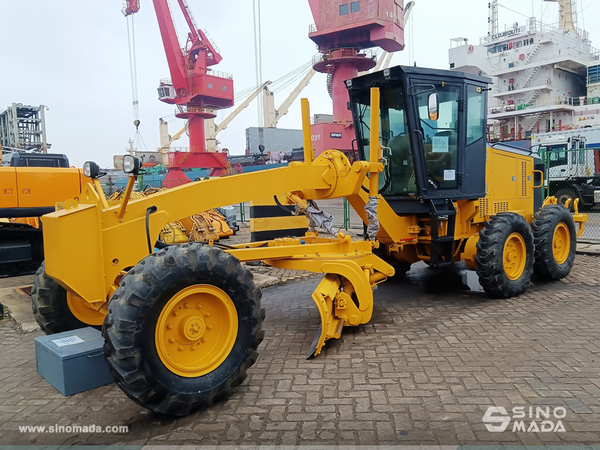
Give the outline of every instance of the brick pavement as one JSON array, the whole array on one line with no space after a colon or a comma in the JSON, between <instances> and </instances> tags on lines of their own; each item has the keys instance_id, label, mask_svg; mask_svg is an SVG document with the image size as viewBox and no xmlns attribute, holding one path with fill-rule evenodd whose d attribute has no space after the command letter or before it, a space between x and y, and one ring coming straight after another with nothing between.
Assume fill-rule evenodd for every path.
<instances>
[{"instance_id":1,"label":"brick pavement","mask_svg":"<svg viewBox=\"0 0 600 450\"><path fill-rule=\"evenodd\" d=\"M232 445L273 444L588 444L600 442L600 340L597 327L600 322L600 259L579 255L571 275L563 282L549 283L536 282L523 296L507 300L491 300L479 291L458 290L454 272L418 268L411 271L407 280L387 281L375 293L375 314L368 325L345 329L341 340L328 342L322 355L310 361L304 359L320 321L310 295L319 279L312 278L265 290L264 303L267 309L266 334L257 364L250 369L248 378L230 399L210 409L179 419L158 416L133 404L113 385L65 398L36 374L32 335L16 331L11 321L0 321L0 444L228 444ZM566 408L565 433L488 432L481 419L488 406L549 406ZM20 434L18 425L129 425L129 434ZM454 286L449 292L424 293L433 285Z\"/></svg>"}]
</instances>

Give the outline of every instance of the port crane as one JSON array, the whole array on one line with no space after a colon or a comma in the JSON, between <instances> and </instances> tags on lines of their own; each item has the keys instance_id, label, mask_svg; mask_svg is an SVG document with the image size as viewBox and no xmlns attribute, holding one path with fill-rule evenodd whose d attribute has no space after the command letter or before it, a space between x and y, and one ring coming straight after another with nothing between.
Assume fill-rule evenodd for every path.
<instances>
[{"instance_id":1,"label":"port crane","mask_svg":"<svg viewBox=\"0 0 600 450\"><path fill-rule=\"evenodd\" d=\"M207 149L212 152L216 151L217 145L217 136L221 131L225 130L230 123L258 96L260 92L267 88L271 81L267 81L256 89L232 112L219 124L215 123L214 118L206 119L205 124L206 141ZM161 118L159 121L159 127L161 147L161 154L169 154L170 145L188 131L188 123L172 136L168 132L168 123ZM169 163L165 160L164 164Z\"/></svg>"},{"instance_id":2,"label":"port crane","mask_svg":"<svg viewBox=\"0 0 600 450\"><path fill-rule=\"evenodd\" d=\"M249 106L249 105L259 94L271 84L271 81L267 81L261 85L254 91L230 114L220 123L216 124L213 119L207 119L205 123L206 131L207 146L211 151L216 150L217 142L217 136L221 131L225 130L230 123L245 109Z\"/></svg>"},{"instance_id":3,"label":"port crane","mask_svg":"<svg viewBox=\"0 0 600 450\"><path fill-rule=\"evenodd\" d=\"M178 109L175 116L188 121L190 152L169 152L169 171L163 182L164 187L173 187L191 182L181 169L188 168L204 168L227 169L227 154L208 151L206 146L204 120L216 117L215 111L233 106L234 102L233 80L231 75L216 72L209 68L219 63L222 57L215 45L209 38L206 33L198 28L186 0L176 0L189 28L186 45L182 48L178 39L168 0L152 0L155 10L170 72L171 78L161 80L158 90L160 100L166 103L176 105ZM140 8L140 0L127 0L122 13L127 16L137 13Z\"/></svg>"},{"instance_id":4,"label":"port crane","mask_svg":"<svg viewBox=\"0 0 600 450\"><path fill-rule=\"evenodd\" d=\"M264 124L265 128L276 128L278 122L288 112L290 107L303 90L310 82L316 72L312 67L301 80L279 108L275 109L274 98L274 93L269 90L267 86L264 87L263 96Z\"/></svg>"},{"instance_id":5,"label":"port crane","mask_svg":"<svg viewBox=\"0 0 600 450\"><path fill-rule=\"evenodd\" d=\"M545 0L543 1L558 3L559 5L559 28L563 30L571 32L577 35L577 29L575 25L573 10L573 4L571 0Z\"/></svg>"},{"instance_id":6,"label":"port crane","mask_svg":"<svg viewBox=\"0 0 600 450\"><path fill-rule=\"evenodd\" d=\"M388 68L394 55L394 52L387 52L386 50L382 50L382 51L379 55L378 60L376 65L371 72L377 72L384 69ZM409 1L404 8L403 28L406 29L406 25L411 15L413 9L415 5L415 1ZM369 72L364 72L366 73L361 73L362 76Z\"/></svg>"}]
</instances>

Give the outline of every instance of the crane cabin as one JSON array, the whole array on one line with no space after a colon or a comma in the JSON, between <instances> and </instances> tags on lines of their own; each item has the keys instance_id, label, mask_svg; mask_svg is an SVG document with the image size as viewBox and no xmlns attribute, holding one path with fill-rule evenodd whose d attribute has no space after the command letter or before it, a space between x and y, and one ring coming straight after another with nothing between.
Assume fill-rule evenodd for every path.
<instances>
[{"instance_id":1,"label":"crane cabin","mask_svg":"<svg viewBox=\"0 0 600 450\"><path fill-rule=\"evenodd\" d=\"M343 47L365 48L380 47L389 52L401 51L404 47L404 0L309 0L310 6L315 23L309 36L317 45L321 53L333 49Z\"/></svg>"}]
</instances>

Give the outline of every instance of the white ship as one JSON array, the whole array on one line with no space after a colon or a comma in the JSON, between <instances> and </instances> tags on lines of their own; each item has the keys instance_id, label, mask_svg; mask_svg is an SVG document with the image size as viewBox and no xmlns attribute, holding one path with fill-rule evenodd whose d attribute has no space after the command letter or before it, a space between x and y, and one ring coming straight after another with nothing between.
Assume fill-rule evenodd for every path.
<instances>
[{"instance_id":1,"label":"white ship","mask_svg":"<svg viewBox=\"0 0 600 450\"><path fill-rule=\"evenodd\" d=\"M450 68L457 70L479 73L489 76L495 81L489 94L488 137L489 141L521 141L523 147L529 147L532 135L542 132L561 131L600 125L600 51L592 46L587 32L577 27L575 10L576 0L544 0L558 3L560 10L558 24L544 24L531 17L526 24L515 23L501 32L498 26L498 0L489 2L489 34L481 39L478 45L471 44L464 38L453 39L449 53Z\"/></svg>"}]
</instances>

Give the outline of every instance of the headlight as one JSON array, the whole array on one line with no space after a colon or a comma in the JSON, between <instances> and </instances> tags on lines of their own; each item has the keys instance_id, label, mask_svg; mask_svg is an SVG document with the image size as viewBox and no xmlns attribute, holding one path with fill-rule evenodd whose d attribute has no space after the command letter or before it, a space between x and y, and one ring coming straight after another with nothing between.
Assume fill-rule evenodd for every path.
<instances>
[{"instance_id":1,"label":"headlight","mask_svg":"<svg viewBox=\"0 0 600 450\"><path fill-rule=\"evenodd\" d=\"M98 165L94 162L90 161L84 163L83 168L83 172L85 176L89 178L94 179L98 178L100 173L100 169Z\"/></svg>"},{"instance_id":2,"label":"headlight","mask_svg":"<svg viewBox=\"0 0 600 450\"><path fill-rule=\"evenodd\" d=\"M140 161L137 157L130 155L125 155L123 158L123 169L125 173L137 175L139 171L140 167Z\"/></svg>"}]
</instances>

